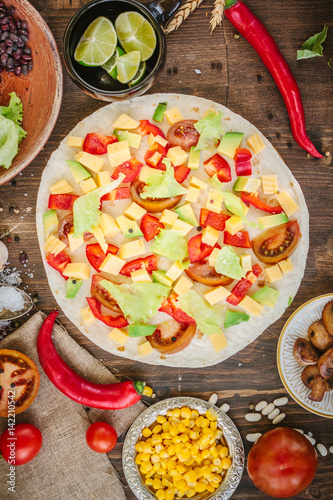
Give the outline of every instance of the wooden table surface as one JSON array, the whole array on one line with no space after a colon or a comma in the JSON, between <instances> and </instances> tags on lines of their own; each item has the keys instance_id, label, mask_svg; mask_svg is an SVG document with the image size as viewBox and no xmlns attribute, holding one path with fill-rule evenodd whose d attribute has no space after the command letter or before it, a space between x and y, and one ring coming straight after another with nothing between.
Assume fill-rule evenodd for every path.
<instances>
[{"instance_id":1,"label":"wooden table surface","mask_svg":"<svg viewBox=\"0 0 333 500\"><path fill-rule=\"evenodd\" d=\"M286 394L279 377L276 361L277 342L283 325L292 312L309 299L332 291L333 266L332 199L333 140L332 95L333 71L327 63L333 55L333 2L329 0L304 0L274 1L247 0L247 4L264 23L273 36L294 73L302 94L309 136L320 151L328 154L322 161L310 158L293 140L284 103L270 75L255 52L243 38L235 37L236 31L227 20L210 35L209 20L213 0L205 0L176 31L167 36L168 50L166 65L158 80L149 92L176 92L209 98L227 106L253 123L270 139L289 167L301 186L310 212L310 246L305 275L293 303L279 320L268 328L256 341L223 363L203 369L184 369L150 366L111 355L96 346L80 333L61 312L60 319L71 335L91 353L101 360L116 374L143 380L153 387L158 400L172 396L189 395L207 399L215 391L219 397L219 403L228 402L231 408L229 414L242 433L247 454L251 446L244 438L248 432L264 432L274 427L266 418L255 424L247 422L244 417L250 404L255 404L263 399L269 401ZM24 172L11 182L0 187L0 233L11 231L9 244L10 266L19 269L25 286L30 293L39 295L38 308L46 312L57 306L46 279L35 231L35 204L41 174L52 152L78 121L102 106L103 102L95 100L81 92L70 79L64 69L64 96L59 118L52 134L44 149ZM287 415L282 425L310 430L317 441L328 446L333 445L333 420L325 419L308 412L290 399L284 410ZM86 2L82 0L32 0L32 4L38 9L52 30L62 55L62 38L65 27L77 8ZM327 457L319 457L317 476L307 489L294 499L333 499L333 455L329 453ZM296 51L307 38L320 31L325 23L329 24L328 36L324 46L324 57L296 62ZM244 475L233 499L263 499L268 497L253 486L245 471ZM120 441L109 457L122 478L121 459L122 445ZM27 253L28 261L25 268L19 260L21 250ZM126 493L128 499L135 499L127 486ZM9 210L12 205L19 209L19 214ZM20 242L14 242L14 236L19 236Z\"/></svg>"}]
</instances>

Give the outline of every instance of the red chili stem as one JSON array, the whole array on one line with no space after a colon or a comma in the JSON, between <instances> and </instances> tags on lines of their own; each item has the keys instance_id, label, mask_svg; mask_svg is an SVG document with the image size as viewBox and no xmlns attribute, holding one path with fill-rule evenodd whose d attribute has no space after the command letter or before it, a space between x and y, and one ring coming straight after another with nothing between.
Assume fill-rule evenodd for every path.
<instances>
[{"instance_id":1,"label":"red chili stem","mask_svg":"<svg viewBox=\"0 0 333 500\"><path fill-rule=\"evenodd\" d=\"M241 0L238 0L235 4L225 9L225 15L233 25L250 44L254 48L273 77L284 100L289 115L292 132L297 144L313 156L317 158L323 157L317 150L306 134L304 110L298 85L287 63L272 37L261 22ZM228 1L227 6L234 3L232 1Z\"/></svg>"},{"instance_id":2,"label":"red chili stem","mask_svg":"<svg viewBox=\"0 0 333 500\"><path fill-rule=\"evenodd\" d=\"M69 367L61 357L56 350L52 340L52 333L54 322L58 314L58 311L51 312L44 322L40 330L37 341L37 349L40 363L45 373L51 382L64 394L71 399L85 406L102 409L116 410L128 407L133 405L139 401L144 388L144 384L140 382L126 381L113 384L98 384L89 381L80 376Z\"/></svg>"}]
</instances>

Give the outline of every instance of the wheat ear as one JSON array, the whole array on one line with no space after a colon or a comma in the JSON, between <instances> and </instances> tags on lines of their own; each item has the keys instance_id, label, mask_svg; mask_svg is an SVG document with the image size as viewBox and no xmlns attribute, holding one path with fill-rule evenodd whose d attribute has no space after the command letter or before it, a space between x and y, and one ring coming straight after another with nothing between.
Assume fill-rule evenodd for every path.
<instances>
[{"instance_id":1,"label":"wheat ear","mask_svg":"<svg viewBox=\"0 0 333 500\"><path fill-rule=\"evenodd\" d=\"M201 4L203 0L189 0L191 1L186 1L179 10L178 10L173 18L165 30L166 35L167 34L177 29L178 29L181 24L189 15L191 13Z\"/></svg>"},{"instance_id":2,"label":"wheat ear","mask_svg":"<svg viewBox=\"0 0 333 500\"><path fill-rule=\"evenodd\" d=\"M225 4L225 0L215 0L214 5L214 9L213 9L210 21L211 32L211 34L216 27L216 26L221 24L223 17L224 10Z\"/></svg>"}]
</instances>

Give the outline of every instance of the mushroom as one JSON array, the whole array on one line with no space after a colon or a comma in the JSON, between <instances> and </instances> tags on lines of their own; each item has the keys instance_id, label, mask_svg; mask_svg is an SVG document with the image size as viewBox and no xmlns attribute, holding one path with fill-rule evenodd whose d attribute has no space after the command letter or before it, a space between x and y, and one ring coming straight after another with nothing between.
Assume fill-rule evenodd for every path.
<instances>
[{"instance_id":1,"label":"mushroom","mask_svg":"<svg viewBox=\"0 0 333 500\"><path fill-rule=\"evenodd\" d=\"M302 373L302 381L307 388L311 389L310 395L308 396L310 400L317 402L321 402L323 398L328 386L326 379L322 377L319 371L317 366L311 366L305 367Z\"/></svg>"},{"instance_id":2,"label":"mushroom","mask_svg":"<svg viewBox=\"0 0 333 500\"><path fill-rule=\"evenodd\" d=\"M308 336L311 343L319 350L324 352L328 349L333 346L333 337L329 334L324 325L322 321L318 321L311 325L308 331Z\"/></svg>"},{"instance_id":3,"label":"mushroom","mask_svg":"<svg viewBox=\"0 0 333 500\"><path fill-rule=\"evenodd\" d=\"M328 350L319 358L318 364L318 368L321 375L323 377L327 379L331 377L333 374L333 348L332 348Z\"/></svg>"},{"instance_id":4,"label":"mushroom","mask_svg":"<svg viewBox=\"0 0 333 500\"><path fill-rule=\"evenodd\" d=\"M326 304L323 310L322 317L323 324L330 335L333 336L333 300Z\"/></svg>"},{"instance_id":5,"label":"mushroom","mask_svg":"<svg viewBox=\"0 0 333 500\"><path fill-rule=\"evenodd\" d=\"M298 364L303 365L317 365L319 357L318 353L316 349L307 339L301 338L297 338L294 345L293 352L294 357Z\"/></svg>"},{"instance_id":6,"label":"mushroom","mask_svg":"<svg viewBox=\"0 0 333 500\"><path fill-rule=\"evenodd\" d=\"M327 387L326 391L328 392L333 390L333 374L331 377L327 379Z\"/></svg>"}]
</instances>

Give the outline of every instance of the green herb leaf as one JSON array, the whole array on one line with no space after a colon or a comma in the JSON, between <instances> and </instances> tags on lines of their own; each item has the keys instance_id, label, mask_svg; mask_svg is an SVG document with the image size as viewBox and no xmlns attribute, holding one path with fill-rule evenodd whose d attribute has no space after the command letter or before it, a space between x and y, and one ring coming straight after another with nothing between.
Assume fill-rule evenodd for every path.
<instances>
[{"instance_id":1,"label":"green herb leaf","mask_svg":"<svg viewBox=\"0 0 333 500\"><path fill-rule=\"evenodd\" d=\"M215 333L219 333L221 327L224 321L224 316L225 308L218 306L211 306L204 301L198 293L193 290L190 290L178 297L178 301L182 310L196 321L198 327L201 332L210 335Z\"/></svg>"},{"instance_id":2,"label":"green herb leaf","mask_svg":"<svg viewBox=\"0 0 333 500\"><path fill-rule=\"evenodd\" d=\"M221 119L223 115L221 112L216 113L210 110L207 115L196 123L194 125L200 136L199 140L194 150L209 149L214 149L221 138L224 131L221 123Z\"/></svg>"},{"instance_id":3,"label":"green herb leaf","mask_svg":"<svg viewBox=\"0 0 333 500\"><path fill-rule=\"evenodd\" d=\"M18 152L19 136L19 127L12 121L0 115L0 165L7 169L11 166L12 161Z\"/></svg>"},{"instance_id":4,"label":"green herb leaf","mask_svg":"<svg viewBox=\"0 0 333 500\"><path fill-rule=\"evenodd\" d=\"M245 276L244 270L242 268L240 264L240 259L238 255L234 251L231 246L224 246L218 253L215 265L215 270L219 273L234 279L240 279Z\"/></svg>"},{"instance_id":5,"label":"green herb leaf","mask_svg":"<svg viewBox=\"0 0 333 500\"><path fill-rule=\"evenodd\" d=\"M150 249L155 254L166 258L173 262L177 261L182 262L188 255L188 246L187 241L181 233L182 232L173 229L167 230L162 229L156 237L155 237Z\"/></svg>"},{"instance_id":6,"label":"green herb leaf","mask_svg":"<svg viewBox=\"0 0 333 500\"><path fill-rule=\"evenodd\" d=\"M301 49L297 51L297 60L306 59L314 57L323 57L323 48L321 44L324 42L327 36L328 28L326 24L322 31L309 38L302 46Z\"/></svg>"},{"instance_id":7,"label":"green herb leaf","mask_svg":"<svg viewBox=\"0 0 333 500\"><path fill-rule=\"evenodd\" d=\"M152 175L147 178L146 185L140 196L144 199L149 198L159 199L172 197L184 194L187 192L187 189L177 182L174 175L174 170L169 159L165 158L163 162L166 166L166 171L161 174L160 170L156 175Z\"/></svg>"},{"instance_id":8,"label":"green herb leaf","mask_svg":"<svg viewBox=\"0 0 333 500\"><path fill-rule=\"evenodd\" d=\"M293 301L293 297L290 296L288 302L288 306L290 306L291 305Z\"/></svg>"}]
</instances>

